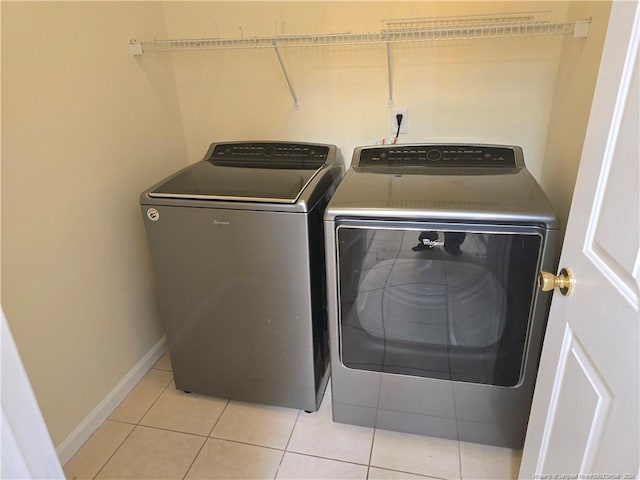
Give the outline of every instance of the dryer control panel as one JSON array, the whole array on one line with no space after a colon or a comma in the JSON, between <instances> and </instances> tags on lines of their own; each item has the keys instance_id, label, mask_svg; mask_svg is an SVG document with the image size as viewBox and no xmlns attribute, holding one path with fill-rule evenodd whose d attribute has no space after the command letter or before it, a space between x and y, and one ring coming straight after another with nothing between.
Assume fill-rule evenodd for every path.
<instances>
[{"instance_id":1,"label":"dryer control panel","mask_svg":"<svg viewBox=\"0 0 640 480\"><path fill-rule=\"evenodd\" d=\"M439 167L450 168L454 167L471 168L475 167L510 168L517 168L514 150L509 147L478 145L458 145L427 144L423 145L394 145L366 148L362 149L358 159L354 159L359 167Z\"/></svg>"}]
</instances>

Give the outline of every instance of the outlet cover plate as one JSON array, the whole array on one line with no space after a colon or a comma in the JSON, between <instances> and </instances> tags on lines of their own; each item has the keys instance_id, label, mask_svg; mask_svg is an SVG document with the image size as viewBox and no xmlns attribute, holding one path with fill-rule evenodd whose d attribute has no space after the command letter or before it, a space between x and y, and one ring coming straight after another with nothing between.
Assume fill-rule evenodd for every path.
<instances>
[{"instance_id":1,"label":"outlet cover plate","mask_svg":"<svg viewBox=\"0 0 640 480\"><path fill-rule=\"evenodd\" d=\"M399 133L404 134L408 134L408 110L407 106L402 108L393 108L391 118L391 132L394 136L396 134L398 126L396 116L398 114L402 114L403 116L401 124Z\"/></svg>"}]
</instances>

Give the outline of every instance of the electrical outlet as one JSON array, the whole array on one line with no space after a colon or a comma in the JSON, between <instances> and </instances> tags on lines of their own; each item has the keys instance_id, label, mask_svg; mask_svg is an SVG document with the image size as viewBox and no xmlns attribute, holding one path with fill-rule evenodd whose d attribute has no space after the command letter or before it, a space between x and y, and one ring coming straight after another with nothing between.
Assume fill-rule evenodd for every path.
<instances>
[{"instance_id":1,"label":"electrical outlet","mask_svg":"<svg viewBox=\"0 0 640 480\"><path fill-rule=\"evenodd\" d=\"M398 128L398 124L396 115L402 114L402 120L400 126L400 133L405 134L408 132L408 108L394 108L392 112L391 121L391 132L394 136L396 133Z\"/></svg>"}]
</instances>

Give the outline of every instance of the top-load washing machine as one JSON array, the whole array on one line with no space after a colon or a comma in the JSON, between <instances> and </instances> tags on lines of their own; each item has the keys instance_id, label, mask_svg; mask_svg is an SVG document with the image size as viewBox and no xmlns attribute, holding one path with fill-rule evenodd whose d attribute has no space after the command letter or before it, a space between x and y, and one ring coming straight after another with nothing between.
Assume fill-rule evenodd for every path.
<instances>
[{"instance_id":1,"label":"top-load washing machine","mask_svg":"<svg viewBox=\"0 0 640 480\"><path fill-rule=\"evenodd\" d=\"M154 271L159 304L166 331L176 388L195 393L315 411L318 407L328 379L328 334L327 330L323 224L323 211L344 170L338 151L333 145L277 142L233 142L212 144L203 160L178 172L142 193L140 200Z\"/></svg>"},{"instance_id":2,"label":"top-load washing machine","mask_svg":"<svg viewBox=\"0 0 640 480\"><path fill-rule=\"evenodd\" d=\"M522 150L516 146L419 144L357 148L351 166L328 205L325 216L333 411L335 421L379 428L519 448L523 443L551 294L537 291L536 276L542 269L555 272L558 252L558 221L544 193L525 167Z\"/></svg>"}]
</instances>

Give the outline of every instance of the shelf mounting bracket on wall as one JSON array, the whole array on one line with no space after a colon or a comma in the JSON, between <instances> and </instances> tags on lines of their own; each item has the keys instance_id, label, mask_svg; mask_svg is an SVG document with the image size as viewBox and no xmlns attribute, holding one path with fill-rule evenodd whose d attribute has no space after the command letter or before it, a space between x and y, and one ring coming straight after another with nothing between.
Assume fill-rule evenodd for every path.
<instances>
[{"instance_id":1,"label":"shelf mounting bracket on wall","mask_svg":"<svg viewBox=\"0 0 640 480\"><path fill-rule=\"evenodd\" d=\"M298 99L289 76L286 66L284 62L276 40L272 39L272 44L279 63L288 86L289 90L294 102L294 109L297 110L299 109Z\"/></svg>"},{"instance_id":2,"label":"shelf mounting bracket on wall","mask_svg":"<svg viewBox=\"0 0 640 480\"><path fill-rule=\"evenodd\" d=\"M391 56L391 44L388 42L386 42L386 52L387 66L388 88L388 106L391 107L393 106L393 94L392 79Z\"/></svg>"}]
</instances>

